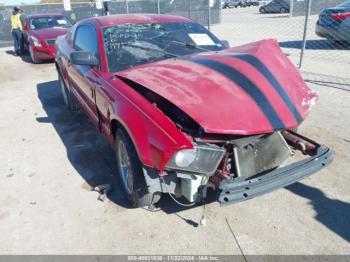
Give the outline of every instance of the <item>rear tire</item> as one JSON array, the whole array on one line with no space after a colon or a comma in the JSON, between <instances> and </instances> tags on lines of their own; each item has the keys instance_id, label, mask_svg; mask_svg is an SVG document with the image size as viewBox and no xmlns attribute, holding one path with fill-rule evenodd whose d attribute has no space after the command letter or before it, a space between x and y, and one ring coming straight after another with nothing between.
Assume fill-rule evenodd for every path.
<instances>
[{"instance_id":1,"label":"rear tire","mask_svg":"<svg viewBox=\"0 0 350 262\"><path fill-rule=\"evenodd\" d=\"M133 207L141 207L150 206L159 201L160 197L160 193L149 193L142 169L142 165L138 157L137 153L133 144L131 140L126 131L122 128L118 128L116 135L116 155L117 169L123 190L127 199Z\"/></svg>"}]
</instances>

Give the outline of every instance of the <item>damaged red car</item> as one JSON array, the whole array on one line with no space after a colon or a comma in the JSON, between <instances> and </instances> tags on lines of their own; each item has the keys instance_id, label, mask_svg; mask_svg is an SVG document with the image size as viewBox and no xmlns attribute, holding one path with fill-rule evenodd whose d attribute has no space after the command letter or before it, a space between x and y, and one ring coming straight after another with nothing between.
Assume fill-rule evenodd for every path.
<instances>
[{"instance_id":1,"label":"damaged red car","mask_svg":"<svg viewBox=\"0 0 350 262\"><path fill-rule=\"evenodd\" d=\"M208 187L218 192L218 200L222 205L243 201L291 184L320 170L332 161L332 152L329 148L299 134L295 131L308 114L317 97L307 86L298 71L284 54L275 40L264 40L236 47L230 48L202 26L186 18L162 15L118 15L89 18L76 23L67 34L57 39L55 61L64 100L71 110L83 110L116 150L116 164L121 183L127 197L135 207L152 205L160 199L162 193L167 193L177 202L185 205L199 203L205 199Z\"/></svg>"}]
</instances>

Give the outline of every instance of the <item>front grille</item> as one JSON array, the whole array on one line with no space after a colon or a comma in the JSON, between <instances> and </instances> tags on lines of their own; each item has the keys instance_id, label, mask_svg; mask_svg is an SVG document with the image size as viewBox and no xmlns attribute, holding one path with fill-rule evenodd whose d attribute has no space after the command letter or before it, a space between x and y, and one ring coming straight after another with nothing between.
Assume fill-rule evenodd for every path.
<instances>
[{"instance_id":1,"label":"front grille","mask_svg":"<svg viewBox=\"0 0 350 262\"><path fill-rule=\"evenodd\" d=\"M55 44L55 40L57 39L47 39L46 41L47 45L52 46L56 45Z\"/></svg>"}]
</instances>

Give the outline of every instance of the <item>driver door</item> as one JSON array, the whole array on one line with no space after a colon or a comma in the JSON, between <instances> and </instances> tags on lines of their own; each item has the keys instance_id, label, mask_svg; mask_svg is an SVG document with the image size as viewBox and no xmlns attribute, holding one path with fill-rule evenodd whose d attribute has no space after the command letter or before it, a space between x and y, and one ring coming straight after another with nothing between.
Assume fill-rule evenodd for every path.
<instances>
[{"instance_id":1,"label":"driver door","mask_svg":"<svg viewBox=\"0 0 350 262\"><path fill-rule=\"evenodd\" d=\"M70 77L71 82L73 86L72 91L77 99L78 99L84 110L96 126L98 124L98 115L95 103L95 94L96 84L99 72L99 66L92 68L91 66L83 65L78 65L72 64L70 60L68 62L68 74ZM98 59L98 44L96 30L92 24L83 24L78 27L75 32L73 47L74 51L87 51L93 53Z\"/></svg>"}]
</instances>

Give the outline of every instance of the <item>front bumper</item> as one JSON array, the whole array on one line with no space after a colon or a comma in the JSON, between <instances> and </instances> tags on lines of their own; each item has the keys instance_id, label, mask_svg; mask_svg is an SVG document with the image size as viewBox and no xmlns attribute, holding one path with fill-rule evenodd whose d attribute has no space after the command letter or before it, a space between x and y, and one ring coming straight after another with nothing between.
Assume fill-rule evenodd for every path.
<instances>
[{"instance_id":1,"label":"front bumper","mask_svg":"<svg viewBox=\"0 0 350 262\"><path fill-rule=\"evenodd\" d=\"M55 58L55 48L52 46L45 46L43 47L33 47L33 53L35 58L41 60L50 60Z\"/></svg>"},{"instance_id":2,"label":"front bumper","mask_svg":"<svg viewBox=\"0 0 350 262\"><path fill-rule=\"evenodd\" d=\"M285 187L313 174L330 164L333 158L333 152L328 148L324 146L319 146L315 154L308 158L274 170L263 175L242 181L232 180L223 180L220 184L219 188L220 192L218 200L221 205L226 205L247 200L257 196L262 195L280 188Z\"/></svg>"}]
</instances>

